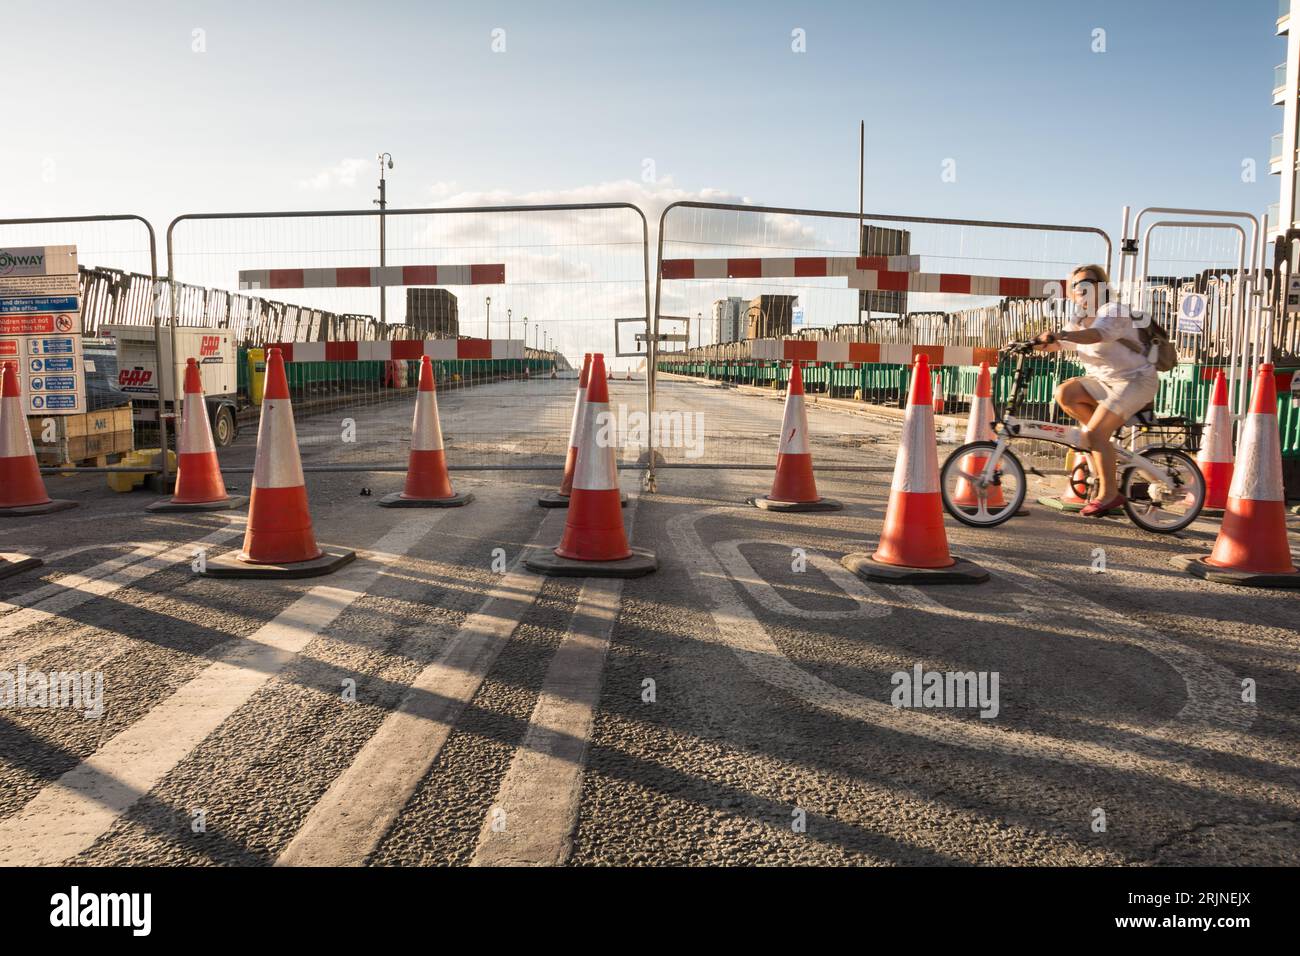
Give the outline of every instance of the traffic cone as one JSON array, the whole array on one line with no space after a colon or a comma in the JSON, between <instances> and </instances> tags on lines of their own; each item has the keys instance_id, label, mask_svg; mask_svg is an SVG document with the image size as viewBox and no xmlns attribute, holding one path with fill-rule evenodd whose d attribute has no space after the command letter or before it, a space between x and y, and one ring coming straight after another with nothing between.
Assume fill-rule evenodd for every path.
<instances>
[{"instance_id":1,"label":"traffic cone","mask_svg":"<svg viewBox=\"0 0 1300 956\"><path fill-rule=\"evenodd\" d=\"M1300 579L1290 550L1287 533L1284 486L1277 415L1277 398L1273 364L1261 364L1253 388L1251 407L1242 432L1237 462L1218 536L1210 555L1190 555L1174 558L1175 564L1192 574L1212 582L1257 587L1300 588Z\"/></svg>"},{"instance_id":2,"label":"traffic cone","mask_svg":"<svg viewBox=\"0 0 1300 956\"><path fill-rule=\"evenodd\" d=\"M976 583L988 580L988 573L975 564L950 554L943 522L930 376L927 357L920 355L913 369L909 398L880 543L875 553L850 553L841 560L844 566L866 580L903 584L939 584Z\"/></svg>"},{"instance_id":3,"label":"traffic cone","mask_svg":"<svg viewBox=\"0 0 1300 956\"><path fill-rule=\"evenodd\" d=\"M586 394L589 385L592 354L585 352L576 395L568 449L563 477L560 488L557 492L548 493L538 499L539 506L547 508L567 508L570 501L573 475L577 457L579 438L582 433L582 421L587 407ZM627 494L621 494L620 501L622 506L626 507L628 500Z\"/></svg>"},{"instance_id":4,"label":"traffic cone","mask_svg":"<svg viewBox=\"0 0 1300 956\"><path fill-rule=\"evenodd\" d=\"M22 404L17 362L0 362L0 517L39 516L76 507L77 501L50 499L40 473L29 428Z\"/></svg>"},{"instance_id":5,"label":"traffic cone","mask_svg":"<svg viewBox=\"0 0 1300 956\"><path fill-rule=\"evenodd\" d=\"M146 510L153 512L190 512L224 510L240 507L248 501L247 496L231 496L227 492L220 469L208 415L199 366L194 358L189 358L186 367L181 421L177 437L177 473L172 497L152 503Z\"/></svg>"},{"instance_id":6,"label":"traffic cone","mask_svg":"<svg viewBox=\"0 0 1300 956\"><path fill-rule=\"evenodd\" d=\"M246 533L242 552L204 560L200 573L215 577L312 577L330 573L355 559L355 551L318 545L314 535L282 354L280 348L269 348L266 357L266 379L261 411Z\"/></svg>"},{"instance_id":7,"label":"traffic cone","mask_svg":"<svg viewBox=\"0 0 1300 956\"><path fill-rule=\"evenodd\" d=\"M820 497L817 492L809 443L805 394L800 363L796 360L792 365L785 403L775 477L770 494L762 498L749 498L746 502L761 509L782 512L817 512L842 510L843 504L837 501Z\"/></svg>"},{"instance_id":8,"label":"traffic cone","mask_svg":"<svg viewBox=\"0 0 1300 956\"><path fill-rule=\"evenodd\" d=\"M1066 452L1065 459L1067 474L1066 490L1059 495L1038 497L1037 503L1054 510L1070 513L1078 513L1087 503L1087 499L1077 494L1075 490L1075 475L1082 469L1085 476L1090 468L1090 457L1084 452L1071 449Z\"/></svg>"},{"instance_id":9,"label":"traffic cone","mask_svg":"<svg viewBox=\"0 0 1300 956\"><path fill-rule=\"evenodd\" d=\"M992 378L987 362L981 362L975 392L972 398L965 443L980 441L996 441L996 436L993 429L994 411L992 399ZM951 500L954 505L979 509L979 500L975 488L966 478L960 478L956 483ZM989 485L985 509L996 511L1006 506L1006 501L1000 484ZM967 474L979 474L987 461L987 456L971 454L962 462L961 470ZM1016 513L1022 515L1027 513L1023 508Z\"/></svg>"},{"instance_id":10,"label":"traffic cone","mask_svg":"<svg viewBox=\"0 0 1300 956\"><path fill-rule=\"evenodd\" d=\"M609 438L609 396L603 354L593 354L582 422L567 520L560 545L552 551L534 550L525 559L525 566L538 573L563 576L638 577L657 569L657 559L652 552L629 547L622 517L614 443Z\"/></svg>"},{"instance_id":11,"label":"traffic cone","mask_svg":"<svg viewBox=\"0 0 1300 956\"><path fill-rule=\"evenodd\" d=\"M430 356L422 356L420 374L413 418L407 476L403 492L390 494L379 500L378 505L385 507L429 508L434 507L460 507L473 500L472 493L454 494L447 467L437 402L434 377Z\"/></svg>"},{"instance_id":12,"label":"traffic cone","mask_svg":"<svg viewBox=\"0 0 1300 956\"><path fill-rule=\"evenodd\" d=\"M945 409L945 400L943 394L941 373L937 369L934 375L933 397L933 410L936 415L943 414Z\"/></svg>"},{"instance_id":13,"label":"traffic cone","mask_svg":"<svg viewBox=\"0 0 1300 956\"><path fill-rule=\"evenodd\" d=\"M1226 507L1233 478L1233 442L1231 413L1228 408L1228 393L1226 379L1222 371L1216 371L1211 400L1207 409L1201 448L1197 456L1197 461L1205 480L1205 500L1201 512L1221 513Z\"/></svg>"}]
</instances>

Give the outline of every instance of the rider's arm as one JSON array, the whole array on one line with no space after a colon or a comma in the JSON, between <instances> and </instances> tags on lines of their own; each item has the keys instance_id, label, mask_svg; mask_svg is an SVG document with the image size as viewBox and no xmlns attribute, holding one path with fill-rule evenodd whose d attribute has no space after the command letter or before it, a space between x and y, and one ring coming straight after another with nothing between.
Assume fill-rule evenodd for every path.
<instances>
[{"instance_id":1,"label":"rider's arm","mask_svg":"<svg viewBox=\"0 0 1300 956\"><path fill-rule=\"evenodd\" d=\"M1063 330L1055 333L1055 337L1058 341L1084 345L1100 343L1105 340L1101 332L1091 327L1071 331Z\"/></svg>"}]
</instances>

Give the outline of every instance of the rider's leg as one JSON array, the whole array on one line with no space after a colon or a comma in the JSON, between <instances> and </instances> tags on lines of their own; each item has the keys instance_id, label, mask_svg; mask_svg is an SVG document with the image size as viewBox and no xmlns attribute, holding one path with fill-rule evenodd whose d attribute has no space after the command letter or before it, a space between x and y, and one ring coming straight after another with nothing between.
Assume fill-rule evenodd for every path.
<instances>
[{"instance_id":1,"label":"rider's leg","mask_svg":"<svg viewBox=\"0 0 1300 956\"><path fill-rule=\"evenodd\" d=\"M1111 439L1114 434L1124 423L1123 418L1104 407L1098 406L1093 416L1086 425L1086 436L1092 451L1092 462L1098 482L1097 502L1108 502L1117 495L1116 470L1116 454Z\"/></svg>"},{"instance_id":2,"label":"rider's leg","mask_svg":"<svg viewBox=\"0 0 1300 956\"><path fill-rule=\"evenodd\" d=\"M1096 399L1091 396L1078 378L1073 378L1062 382L1056 389L1054 395L1057 405L1077 421L1086 425L1093 417L1098 407Z\"/></svg>"}]
</instances>

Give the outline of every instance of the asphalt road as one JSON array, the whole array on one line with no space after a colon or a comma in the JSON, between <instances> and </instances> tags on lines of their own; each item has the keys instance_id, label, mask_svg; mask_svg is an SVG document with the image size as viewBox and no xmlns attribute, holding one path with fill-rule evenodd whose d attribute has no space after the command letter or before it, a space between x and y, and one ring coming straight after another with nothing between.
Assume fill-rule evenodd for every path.
<instances>
[{"instance_id":1,"label":"asphalt road","mask_svg":"<svg viewBox=\"0 0 1300 956\"><path fill-rule=\"evenodd\" d=\"M50 477L50 493L80 501L78 510L1 524L6 548L42 555L45 567L0 581L0 672L103 672L103 716L39 707L0 709L0 863L411 864L1296 864L1300 858L1300 690L1296 592L1237 590L1189 578L1169 566L1170 555L1209 549L1216 525L1202 520L1176 539L1143 534L1124 519L1086 520L1037 508L992 532L946 523L952 550L994 573L979 587L868 586L840 569L839 558L877 540L898 430L895 422L820 407L809 412L816 459L883 470L818 473L820 491L845 503L842 513L780 516L746 506L744 498L768 490L770 471L661 468L656 494L640 494L640 470L622 471L633 544L657 552L661 570L638 580L538 579L517 564L526 547L556 544L565 516L534 504L558 479L553 471L455 471L454 484L477 498L463 510L381 510L375 498L401 487L401 473L308 473L317 538L357 549L360 560L328 578L283 582L218 581L193 574L191 560L239 546L243 514L147 516L148 493L112 494L101 476ZM440 398L454 464L556 464L565 451L573 380L541 380L448 391ZM780 402L698 383L663 382L658 407L703 425L703 446L667 450L670 464L774 461ZM403 460L408 403L372 395L353 407L301 419L305 465ZM972 707L894 708L892 674L921 669L997 675L996 716ZM615 382L611 401L641 409L645 383ZM255 429L247 429L222 463L251 465ZM345 416L354 419L357 442L342 442Z\"/></svg>"}]
</instances>

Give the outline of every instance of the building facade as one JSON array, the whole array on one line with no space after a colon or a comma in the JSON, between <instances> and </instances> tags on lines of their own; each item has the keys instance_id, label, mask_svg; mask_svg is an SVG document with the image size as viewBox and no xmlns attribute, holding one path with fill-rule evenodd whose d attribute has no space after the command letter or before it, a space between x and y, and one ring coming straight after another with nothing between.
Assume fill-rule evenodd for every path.
<instances>
[{"instance_id":1,"label":"building facade","mask_svg":"<svg viewBox=\"0 0 1300 956\"><path fill-rule=\"evenodd\" d=\"M720 344L737 341L744 339L747 329L747 313L748 303L743 297L736 296L717 300L713 304L713 344Z\"/></svg>"}]
</instances>

